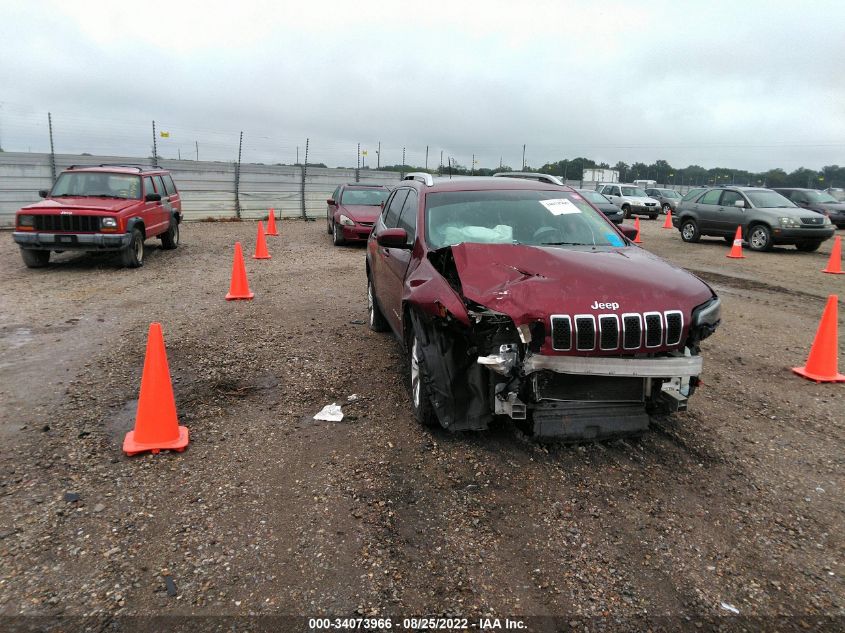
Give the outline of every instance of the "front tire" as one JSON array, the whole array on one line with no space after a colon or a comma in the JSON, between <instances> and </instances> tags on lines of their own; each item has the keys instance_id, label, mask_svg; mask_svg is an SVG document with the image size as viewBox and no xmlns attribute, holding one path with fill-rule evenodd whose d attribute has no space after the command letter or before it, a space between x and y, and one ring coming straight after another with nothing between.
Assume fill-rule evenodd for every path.
<instances>
[{"instance_id":1,"label":"front tire","mask_svg":"<svg viewBox=\"0 0 845 633\"><path fill-rule=\"evenodd\" d=\"M372 280L368 274L367 293L368 322L371 330L377 332L383 332L388 330L388 324L378 304L375 294Z\"/></svg>"},{"instance_id":2,"label":"front tire","mask_svg":"<svg viewBox=\"0 0 845 633\"><path fill-rule=\"evenodd\" d=\"M144 258L144 237L140 229L136 228L132 231L129 245L122 251L121 258L122 263L125 267L132 268L137 268L143 266Z\"/></svg>"},{"instance_id":3,"label":"front tire","mask_svg":"<svg viewBox=\"0 0 845 633\"><path fill-rule=\"evenodd\" d=\"M681 229L681 236L683 241L691 243L699 242L701 236L699 228L696 222L691 219L687 219L682 222Z\"/></svg>"},{"instance_id":4,"label":"front tire","mask_svg":"<svg viewBox=\"0 0 845 633\"><path fill-rule=\"evenodd\" d=\"M796 244L797 251L805 252L813 252L818 250L821 245L821 241L812 241L810 242L804 242Z\"/></svg>"},{"instance_id":5,"label":"front tire","mask_svg":"<svg viewBox=\"0 0 845 633\"><path fill-rule=\"evenodd\" d=\"M162 248L165 250L172 250L177 248L179 244L180 234L180 229L178 219L174 216L172 216L169 228L161 237Z\"/></svg>"},{"instance_id":6,"label":"front tire","mask_svg":"<svg viewBox=\"0 0 845 633\"><path fill-rule=\"evenodd\" d=\"M342 229L340 229L338 225L335 221L332 225L333 246L339 246L344 245L345 241L342 234Z\"/></svg>"},{"instance_id":7,"label":"front tire","mask_svg":"<svg viewBox=\"0 0 845 633\"><path fill-rule=\"evenodd\" d=\"M27 268L40 268L48 265L50 256L50 250L45 250L25 249L21 248L21 255L24 263Z\"/></svg>"},{"instance_id":8,"label":"front tire","mask_svg":"<svg viewBox=\"0 0 845 633\"><path fill-rule=\"evenodd\" d=\"M767 225L759 224L752 227L749 231L748 237L747 239L751 250L756 251L769 251L773 247L771 232Z\"/></svg>"},{"instance_id":9,"label":"front tire","mask_svg":"<svg viewBox=\"0 0 845 633\"><path fill-rule=\"evenodd\" d=\"M438 420L431 404L427 387L427 371L420 347L417 330L414 326L411 335L408 348L408 385L414 417L423 425L429 427L435 427L439 426Z\"/></svg>"}]
</instances>

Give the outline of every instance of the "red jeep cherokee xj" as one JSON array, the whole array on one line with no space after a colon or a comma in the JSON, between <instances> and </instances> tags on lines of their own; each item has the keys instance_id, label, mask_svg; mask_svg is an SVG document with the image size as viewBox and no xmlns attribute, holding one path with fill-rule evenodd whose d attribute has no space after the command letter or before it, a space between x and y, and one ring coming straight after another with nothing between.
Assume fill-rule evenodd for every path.
<instances>
[{"instance_id":1,"label":"red jeep cherokee xj","mask_svg":"<svg viewBox=\"0 0 845 633\"><path fill-rule=\"evenodd\" d=\"M456 430L485 429L495 416L508 416L534 435L575 441L641 433L648 428L650 412L669 412L685 408L703 370L699 343L714 332L720 321L720 302L713 290L697 277L632 244L619 229L571 187L502 177L436 181L428 174L412 174L393 191L369 238L366 262L369 320L372 330L392 330L408 351L408 381L414 414L420 421Z\"/></svg>"},{"instance_id":2,"label":"red jeep cherokee xj","mask_svg":"<svg viewBox=\"0 0 845 633\"><path fill-rule=\"evenodd\" d=\"M164 249L176 249L179 242L179 225L182 218L180 196L168 171L155 167L116 165L95 166L73 166L60 174L51 191L43 190L38 193L46 200L25 207L17 212L13 239L20 247L24 263L31 268L42 267L48 264L51 251L77 250L90 252L119 251L123 265L134 268L144 265L144 239L158 236Z\"/></svg>"}]
</instances>

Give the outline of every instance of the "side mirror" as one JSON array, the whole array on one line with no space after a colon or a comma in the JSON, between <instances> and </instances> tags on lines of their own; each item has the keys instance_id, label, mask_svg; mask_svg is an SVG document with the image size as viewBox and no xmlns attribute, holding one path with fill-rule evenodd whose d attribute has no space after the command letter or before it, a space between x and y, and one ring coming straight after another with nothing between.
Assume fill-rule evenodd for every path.
<instances>
[{"instance_id":1,"label":"side mirror","mask_svg":"<svg viewBox=\"0 0 845 633\"><path fill-rule=\"evenodd\" d=\"M733 204L733 206L740 208L745 208L745 204L744 200L735 200Z\"/></svg>"},{"instance_id":2,"label":"side mirror","mask_svg":"<svg viewBox=\"0 0 845 633\"><path fill-rule=\"evenodd\" d=\"M624 236L630 240L634 240L637 234L637 228L631 225L626 225L622 224L617 226L617 227Z\"/></svg>"},{"instance_id":3,"label":"side mirror","mask_svg":"<svg viewBox=\"0 0 845 633\"><path fill-rule=\"evenodd\" d=\"M161 201L161 195L157 193L148 193L145 197L145 201L150 202L156 202Z\"/></svg>"},{"instance_id":4,"label":"side mirror","mask_svg":"<svg viewBox=\"0 0 845 633\"><path fill-rule=\"evenodd\" d=\"M396 228L391 229L387 229L379 233L376 238L377 242L380 246L392 248L399 248L410 249L411 245L407 243L408 239L406 229Z\"/></svg>"},{"instance_id":5,"label":"side mirror","mask_svg":"<svg viewBox=\"0 0 845 633\"><path fill-rule=\"evenodd\" d=\"M43 190L39 190L38 193L41 198L47 198L49 191L45 189L41 189Z\"/></svg>"},{"instance_id":6,"label":"side mirror","mask_svg":"<svg viewBox=\"0 0 845 633\"><path fill-rule=\"evenodd\" d=\"M330 198L326 201L328 205L332 206L336 206L336 201L332 198Z\"/></svg>"}]
</instances>

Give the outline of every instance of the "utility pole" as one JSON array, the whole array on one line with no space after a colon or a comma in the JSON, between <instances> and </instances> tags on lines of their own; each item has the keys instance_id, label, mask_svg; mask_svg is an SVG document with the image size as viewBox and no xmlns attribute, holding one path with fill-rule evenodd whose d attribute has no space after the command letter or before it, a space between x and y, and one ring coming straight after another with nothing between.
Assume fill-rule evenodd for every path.
<instances>
[{"instance_id":1,"label":"utility pole","mask_svg":"<svg viewBox=\"0 0 845 633\"><path fill-rule=\"evenodd\" d=\"M377 153L377 170L380 169L380 155L381 143L379 140L378 144Z\"/></svg>"},{"instance_id":2,"label":"utility pole","mask_svg":"<svg viewBox=\"0 0 845 633\"><path fill-rule=\"evenodd\" d=\"M53 183L55 183L56 177L56 170L55 157L53 135L52 121L50 112L48 112L49 142L50 140L50 160L51 174Z\"/></svg>"},{"instance_id":3,"label":"utility pole","mask_svg":"<svg viewBox=\"0 0 845 633\"><path fill-rule=\"evenodd\" d=\"M299 165L299 146L297 146L296 149L296 160L295 164Z\"/></svg>"},{"instance_id":4,"label":"utility pole","mask_svg":"<svg viewBox=\"0 0 845 633\"><path fill-rule=\"evenodd\" d=\"M426 148L425 161L425 171L428 171L428 165L429 151L429 147L427 144Z\"/></svg>"},{"instance_id":5,"label":"utility pole","mask_svg":"<svg viewBox=\"0 0 845 633\"><path fill-rule=\"evenodd\" d=\"M525 154L526 146L524 143L523 147L522 158L522 171L526 170L525 169Z\"/></svg>"},{"instance_id":6,"label":"utility pole","mask_svg":"<svg viewBox=\"0 0 845 633\"><path fill-rule=\"evenodd\" d=\"M306 140L304 163L301 167L301 211L303 220L307 220L307 215L305 199L305 188L307 164L310 138Z\"/></svg>"},{"instance_id":7,"label":"utility pole","mask_svg":"<svg viewBox=\"0 0 845 633\"><path fill-rule=\"evenodd\" d=\"M471 174L471 175L475 175L474 174L475 158L473 153L472 155Z\"/></svg>"},{"instance_id":8,"label":"utility pole","mask_svg":"<svg viewBox=\"0 0 845 633\"><path fill-rule=\"evenodd\" d=\"M439 173L438 171L439 175L442 175L443 157L443 150L440 151L440 152Z\"/></svg>"},{"instance_id":9,"label":"utility pole","mask_svg":"<svg viewBox=\"0 0 845 633\"><path fill-rule=\"evenodd\" d=\"M153 119L152 124L153 146L153 164L156 165L158 164L157 150L156 131L155 122Z\"/></svg>"},{"instance_id":10,"label":"utility pole","mask_svg":"<svg viewBox=\"0 0 845 633\"><path fill-rule=\"evenodd\" d=\"M195 141L196 159L197 163L198 161L198 141Z\"/></svg>"},{"instance_id":11,"label":"utility pole","mask_svg":"<svg viewBox=\"0 0 845 633\"><path fill-rule=\"evenodd\" d=\"M178 159L181 160L181 148L177 148Z\"/></svg>"},{"instance_id":12,"label":"utility pole","mask_svg":"<svg viewBox=\"0 0 845 633\"><path fill-rule=\"evenodd\" d=\"M235 198L236 216L239 220L241 217L241 209L239 197L239 182L242 153L242 147L243 133L241 130L240 135L238 157L238 159L235 170Z\"/></svg>"}]
</instances>

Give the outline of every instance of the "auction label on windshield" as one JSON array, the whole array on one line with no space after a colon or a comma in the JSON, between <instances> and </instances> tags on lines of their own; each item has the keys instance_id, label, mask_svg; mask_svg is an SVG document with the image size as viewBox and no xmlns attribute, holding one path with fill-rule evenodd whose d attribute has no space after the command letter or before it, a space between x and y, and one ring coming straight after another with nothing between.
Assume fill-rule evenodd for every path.
<instances>
[{"instance_id":1,"label":"auction label on windshield","mask_svg":"<svg viewBox=\"0 0 845 633\"><path fill-rule=\"evenodd\" d=\"M550 211L553 215L576 214L580 214L581 210L568 198L564 198L560 199L556 199L540 200L539 202Z\"/></svg>"}]
</instances>

